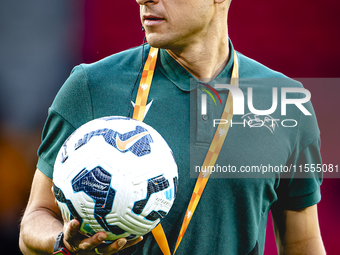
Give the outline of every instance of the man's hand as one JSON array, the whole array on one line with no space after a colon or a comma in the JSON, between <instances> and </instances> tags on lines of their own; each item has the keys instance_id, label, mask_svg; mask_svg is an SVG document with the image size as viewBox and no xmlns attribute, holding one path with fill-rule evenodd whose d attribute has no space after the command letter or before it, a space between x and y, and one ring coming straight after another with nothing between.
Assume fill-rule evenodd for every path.
<instances>
[{"instance_id":1,"label":"man's hand","mask_svg":"<svg viewBox=\"0 0 340 255\"><path fill-rule=\"evenodd\" d=\"M128 241L124 238L117 239L114 243L108 244L104 242L107 236L105 232L99 232L92 236L88 237L84 235L79 232L80 224L76 219L64 224L64 239L63 241L66 248L70 251L76 254L82 255L86 255L101 254L106 255L113 254L121 250L136 244L144 238L140 237L134 240Z\"/></svg>"},{"instance_id":2,"label":"man's hand","mask_svg":"<svg viewBox=\"0 0 340 255\"><path fill-rule=\"evenodd\" d=\"M80 224L76 219L68 222L63 218L55 200L51 187L53 185L52 180L37 169L33 182L29 201L22 220L19 242L20 248L23 254L28 255L48 255L53 253L53 247L57 236L62 230L64 234L63 242L67 249L80 255L93 255L101 253L105 255L113 254L120 250L135 244L142 240L142 237L127 242L125 238L118 239L113 244L108 244L104 242L107 236L105 232L96 233L93 237L88 237L79 233Z\"/></svg>"}]
</instances>

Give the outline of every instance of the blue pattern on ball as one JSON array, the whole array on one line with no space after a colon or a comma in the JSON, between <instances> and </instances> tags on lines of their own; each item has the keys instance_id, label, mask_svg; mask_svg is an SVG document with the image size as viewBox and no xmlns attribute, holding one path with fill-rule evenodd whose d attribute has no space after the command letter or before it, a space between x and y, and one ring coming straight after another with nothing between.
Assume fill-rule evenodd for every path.
<instances>
[{"instance_id":1,"label":"blue pattern on ball","mask_svg":"<svg viewBox=\"0 0 340 255\"><path fill-rule=\"evenodd\" d=\"M110 185L112 177L112 175L100 166L98 166L93 169L89 171L85 169L77 176L72 180L72 187L75 192L83 192L93 199L95 202L94 217L104 230L108 231L114 234L119 235L125 233L125 231L119 227L115 225L111 225L107 222L106 217L112 210L112 208L116 192Z\"/></svg>"}]
</instances>

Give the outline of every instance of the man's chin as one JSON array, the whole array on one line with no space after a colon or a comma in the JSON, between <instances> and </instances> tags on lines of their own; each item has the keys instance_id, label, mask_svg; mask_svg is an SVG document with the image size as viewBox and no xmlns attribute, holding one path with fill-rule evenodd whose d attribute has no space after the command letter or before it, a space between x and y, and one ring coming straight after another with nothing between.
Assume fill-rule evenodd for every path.
<instances>
[{"instance_id":1,"label":"man's chin","mask_svg":"<svg viewBox=\"0 0 340 255\"><path fill-rule=\"evenodd\" d=\"M169 41L158 34L153 33L151 34L147 34L146 37L147 41L149 45L155 48L160 48L167 49L171 48L171 43Z\"/></svg>"}]
</instances>

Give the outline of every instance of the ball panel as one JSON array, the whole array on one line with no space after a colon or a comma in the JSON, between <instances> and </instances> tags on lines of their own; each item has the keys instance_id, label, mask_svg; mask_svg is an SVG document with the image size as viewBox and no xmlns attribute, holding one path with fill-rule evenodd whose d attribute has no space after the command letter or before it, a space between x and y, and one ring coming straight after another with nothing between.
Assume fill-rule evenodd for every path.
<instances>
[{"instance_id":1,"label":"ball panel","mask_svg":"<svg viewBox=\"0 0 340 255\"><path fill-rule=\"evenodd\" d=\"M151 127L142 122L123 117L103 117L89 122L77 129L65 142L59 152L55 165L53 179L57 201L63 215L70 219L74 217L81 220L81 231L90 236L99 231L106 231L109 241L122 237L133 239L146 234L154 228L166 215L169 211L175 198L178 174L177 173L177 166L170 148L160 134Z\"/></svg>"}]
</instances>

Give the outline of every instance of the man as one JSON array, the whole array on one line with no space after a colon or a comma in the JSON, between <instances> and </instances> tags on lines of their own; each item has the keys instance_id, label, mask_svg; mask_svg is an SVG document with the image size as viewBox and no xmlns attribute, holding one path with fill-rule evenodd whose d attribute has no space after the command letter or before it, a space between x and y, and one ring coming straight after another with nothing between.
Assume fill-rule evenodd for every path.
<instances>
[{"instance_id":1,"label":"man","mask_svg":"<svg viewBox=\"0 0 340 255\"><path fill-rule=\"evenodd\" d=\"M120 239L111 244L103 243L106 233L97 233L91 237L85 237L78 233L79 222L75 220L62 222L59 209L56 205L51 191L53 167L56 155L63 142L76 128L92 119L109 115L132 116L131 101L135 100L137 92L136 77L140 77L140 57L145 55L143 65L152 46L160 49L148 102L151 106L143 120L160 132L172 149L179 168L178 194L172 209L162 222L171 252L175 249L176 242L196 180L190 177L189 155L196 162L202 163L215 131L212 127L212 119L218 119L222 111L210 106L206 115L190 114L190 95L199 101L208 84L216 84L221 80L227 83L235 69L235 60L239 59L239 78L285 78L282 74L273 71L239 53L236 54L228 37L227 18L230 1L223 0L137 0L140 7L141 18L149 45L132 49L109 57L96 63L76 67L58 94L49 111L49 116L44 127L43 140L39 150L38 168L33 181L30 199L21 224L20 247L24 254L52 254L55 242L75 254L112 254L121 250L122 254L162 254L160 248L151 234L133 241ZM276 173L270 178L216 178L209 180L196 211L176 253L185 254L262 254L264 250L264 241L268 210L272 210L280 254L325 254L319 230L316 205L320 199L319 187L322 179L316 174L307 179L284 178ZM265 129L250 132L244 129L230 129L217 161L219 165L243 165L263 162L281 165L320 164L319 143L319 133L315 118L302 115L298 108L291 114L298 121L298 128L278 129L278 135L268 137ZM189 131L191 122L195 122L195 133ZM222 101L227 99L227 93L221 90ZM296 82L289 81L290 86L300 87ZM260 102L269 102L263 94ZM309 103L307 109L313 111ZM273 132L273 126L267 126Z\"/></svg>"}]
</instances>

